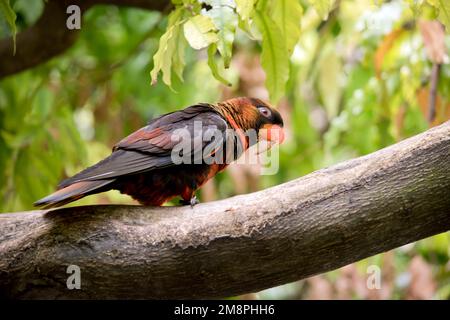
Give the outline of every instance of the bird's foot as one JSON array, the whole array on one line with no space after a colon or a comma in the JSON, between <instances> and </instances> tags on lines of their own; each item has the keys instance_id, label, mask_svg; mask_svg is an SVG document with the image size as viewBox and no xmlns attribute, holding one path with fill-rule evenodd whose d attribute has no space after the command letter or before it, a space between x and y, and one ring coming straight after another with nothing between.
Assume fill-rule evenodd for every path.
<instances>
[{"instance_id":1,"label":"bird's foot","mask_svg":"<svg viewBox=\"0 0 450 320\"><path fill-rule=\"evenodd\" d=\"M186 200L182 199L180 200L180 204L185 205L190 205L192 209L197 203L198 205L199 201L195 195L194 196L189 199L191 200Z\"/></svg>"}]
</instances>

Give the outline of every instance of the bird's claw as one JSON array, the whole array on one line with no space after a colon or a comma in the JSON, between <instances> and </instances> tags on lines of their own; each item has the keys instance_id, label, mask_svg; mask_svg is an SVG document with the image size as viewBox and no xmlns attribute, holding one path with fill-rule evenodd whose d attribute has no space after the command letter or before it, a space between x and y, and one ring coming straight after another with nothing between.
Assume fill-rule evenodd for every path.
<instances>
[{"instance_id":1,"label":"bird's claw","mask_svg":"<svg viewBox=\"0 0 450 320\"><path fill-rule=\"evenodd\" d=\"M182 200L180 200L180 204L185 205L190 205L192 209L197 203L198 205L199 201L195 195L189 200L180 199Z\"/></svg>"},{"instance_id":2,"label":"bird's claw","mask_svg":"<svg viewBox=\"0 0 450 320\"><path fill-rule=\"evenodd\" d=\"M195 207L193 206L199 203L199 201L195 195L190 199L190 204L191 208Z\"/></svg>"}]
</instances>

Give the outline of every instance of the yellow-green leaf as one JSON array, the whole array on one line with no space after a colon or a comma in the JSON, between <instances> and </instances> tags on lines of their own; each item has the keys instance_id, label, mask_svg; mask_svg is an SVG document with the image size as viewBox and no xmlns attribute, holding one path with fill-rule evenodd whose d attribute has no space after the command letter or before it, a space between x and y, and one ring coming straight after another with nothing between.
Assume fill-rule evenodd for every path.
<instances>
[{"instance_id":1,"label":"yellow-green leaf","mask_svg":"<svg viewBox=\"0 0 450 320\"><path fill-rule=\"evenodd\" d=\"M231 86L231 83L223 76L222 71L223 70L219 70L219 68L217 64L215 59L215 55L217 51L217 45L215 44L211 44L208 48L208 65L214 77L219 81L228 86Z\"/></svg>"},{"instance_id":2,"label":"yellow-green leaf","mask_svg":"<svg viewBox=\"0 0 450 320\"><path fill-rule=\"evenodd\" d=\"M10 5L10 1L8 0L0 0L0 11L4 17L11 30L13 39L13 54L15 54L16 48L16 24L15 26L16 15L14 11L12 9Z\"/></svg>"},{"instance_id":3,"label":"yellow-green leaf","mask_svg":"<svg viewBox=\"0 0 450 320\"><path fill-rule=\"evenodd\" d=\"M299 40L301 28L301 19L303 12L303 10L298 0L278 0L274 2L272 10L272 18L281 30L281 33L286 45L286 49L289 55L291 55L295 46Z\"/></svg>"},{"instance_id":4,"label":"yellow-green leaf","mask_svg":"<svg viewBox=\"0 0 450 320\"><path fill-rule=\"evenodd\" d=\"M283 38L280 37L281 31L273 20L268 16L266 12L257 9L254 16L256 24L261 33L263 38L262 43L261 63L266 73L266 79L265 83L273 103L277 103L283 94L288 77L289 71L289 59Z\"/></svg>"},{"instance_id":5,"label":"yellow-green leaf","mask_svg":"<svg viewBox=\"0 0 450 320\"><path fill-rule=\"evenodd\" d=\"M445 25L447 34L449 31L450 33L450 1L446 0L427 0L428 3L433 6L439 10L438 20L443 24Z\"/></svg>"},{"instance_id":6,"label":"yellow-green leaf","mask_svg":"<svg viewBox=\"0 0 450 320\"><path fill-rule=\"evenodd\" d=\"M198 50L206 47L213 43L217 42L219 40L218 35L214 32L217 30L215 25L211 18L207 16L203 15L196 15L188 20L184 25L184 34L191 47Z\"/></svg>"},{"instance_id":7,"label":"yellow-green leaf","mask_svg":"<svg viewBox=\"0 0 450 320\"><path fill-rule=\"evenodd\" d=\"M309 0L309 3L314 6L315 9L320 17L324 20L328 19L328 15L332 8L334 4L335 0Z\"/></svg>"},{"instance_id":8,"label":"yellow-green leaf","mask_svg":"<svg viewBox=\"0 0 450 320\"><path fill-rule=\"evenodd\" d=\"M181 30L181 26L183 14L182 8L178 8L170 14L167 28L165 33L161 36L158 49L153 58L154 62L154 66L151 73L152 84L156 83L159 71L162 71L163 75L163 81L169 86L171 86L171 75L172 63L175 56L179 57L176 59L177 64L175 69L179 77L184 66L184 59L180 60L179 53L177 53L179 37Z\"/></svg>"},{"instance_id":9,"label":"yellow-green leaf","mask_svg":"<svg viewBox=\"0 0 450 320\"><path fill-rule=\"evenodd\" d=\"M252 14L253 13L256 0L235 0L237 12L243 21L249 19Z\"/></svg>"},{"instance_id":10,"label":"yellow-green leaf","mask_svg":"<svg viewBox=\"0 0 450 320\"><path fill-rule=\"evenodd\" d=\"M236 28L238 24L238 17L236 13L231 6L227 5L222 5L220 1L212 1L212 9L209 10L204 14L211 17L218 31L218 38L217 47L219 51L223 58L225 68L228 68L231 60L232 52L232 47L234 39Z\"/></svg>"},{"instance_id":11,"label":"yellow-green leaf","mask_svg":"<svg viewBox=\"0 0 450 320\"><path fill-rule=\"evenodd\" d=\"M173 69L177 75L180 80L183 81L183 72L185 65L185 50L187 42L182 31L181 25L178 25L174 32L174 42L176 46L176 53L174 54L172 64L173 62Z\"/></svg>"}]
</instances>

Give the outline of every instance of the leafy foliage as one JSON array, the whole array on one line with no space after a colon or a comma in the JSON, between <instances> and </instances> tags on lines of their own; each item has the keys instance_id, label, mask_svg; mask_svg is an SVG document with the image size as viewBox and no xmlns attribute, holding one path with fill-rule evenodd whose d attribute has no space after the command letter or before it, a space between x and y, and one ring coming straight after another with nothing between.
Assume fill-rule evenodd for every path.
<instances>
[{"instance_id":1,"label":"leafy foliage","mask_svg":"<svg viewBox=\"0 0 450 320\"><path fill-rule=\"evenodd\" d=\"M154 58L155 64L151 74L153 83L160 69L163 73L163 80L166 84L171 85L169 73L171 69L172 61L170 54L166 56L164 52L176 47L176 38L172 36L176 25L183 25L184 35L191 47L197 50L209 47L208 52L211 70L216 79L228 85L229 81L224 77L222 69L229 69L231 60L233 45L237 29L241 26L243 31L249 31L254 24L262 35L262 63L266 72L267 79L266 84L273 102L277 102L283 94L288 75L289 58L300 35L300 20L303 11L299 2L284 0L280 1L268 0L260 1L206 0L201 1L201 5L195 1L188 0L176 2L175 12L187 18L185 20L175 19L170 19L165 34L161 39L159 49ZM218 51L222 60L217 64L215 56ZM177 54L171 51L167 53ZM219 68L220 64L224 68Z\"/></svg>"},{"instance_id":2,"label":"leafy foliage","mask_svg":"<svg viewBox=\"0 0 450 320\"><path fill-rule=\"evenodd\" d=\"M261 56L262 64L266 74L266 85L273 103L278 102L285 92L285 86L289 76L288 71L289 59L300 36L300 23L303 13L303 9L299 1L285 0L242 0L238 1L228 0L202 0L201 3L210 7L206 9L197 2L191 0L175 1L176 7L175 12L187 11L183 15L188 18L184 21L169 21L166 33L160 40L160 49L155 56L155 65L152 71L152 82L156 81L156 76L160 69L164 73L163 81L170 86L170 73L172 62L170 53L174 53L178 57L183 54L170 51L166 59L161 59L162 53L175 47L179 38L171 36L175 28L175 24L184 25L184 35L192 48L198 50L212 46L208 51L211 71L215 78L225 84L229 84L213 57L218 49L223 61L219 63L226 69L229 68L236 31L239 27L244 31L248 31L254 25L262 36L262 51ZM309 0L311 4L322 19L327 19L329 13L335 4L335 0ZM438 19L448 27L450 9L445 1L430 0L427 2L438 10ZM177 64L176 74L182 73L182 64ZM411 3L412 7L416 3Z\"/></svg>"}]
</instances>

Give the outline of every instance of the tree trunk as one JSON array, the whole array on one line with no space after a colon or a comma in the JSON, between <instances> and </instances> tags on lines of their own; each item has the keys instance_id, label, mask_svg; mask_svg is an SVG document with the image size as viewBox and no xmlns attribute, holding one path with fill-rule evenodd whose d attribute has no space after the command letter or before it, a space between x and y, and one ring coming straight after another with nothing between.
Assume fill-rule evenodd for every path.
<instances>
[{"instance_id":1,"label":"tree trunk","mask_svg":"<svg viewBox=\"0 0 450 320\"><path fill-rule=\"evenodd\" d=\"M424 133L369 155L342 163L281 185L254 193L190 207L95 206L75 207L50 211L38 211L0 214L0 296L15 298L195 298L224 297L257 291L335 269L364 258L450 229L450 121ZM81 271L81 290L68 290L66 281L69 276L66 271L69 265L79 266Z\"/></svg>"}]
</instances>

